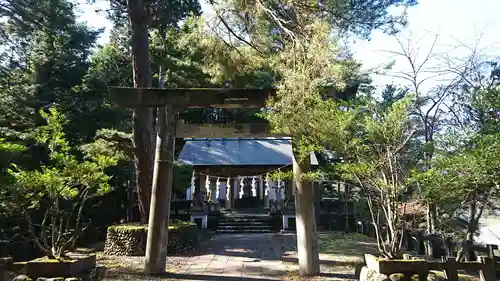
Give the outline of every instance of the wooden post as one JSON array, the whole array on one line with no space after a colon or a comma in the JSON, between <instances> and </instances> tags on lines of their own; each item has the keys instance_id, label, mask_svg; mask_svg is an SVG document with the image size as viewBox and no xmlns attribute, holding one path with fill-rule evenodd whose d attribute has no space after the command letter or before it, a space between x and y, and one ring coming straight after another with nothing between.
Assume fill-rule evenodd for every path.
<instances>
[{"instance_id":1,"label":"wooden post","mask_svg":"<svg viewBox=\"0 0 500 281\"><path fill-rule=\"evenodd\" d=\"M421 232L417 232L415 237L416 241L417 253L421 255L424 255L426 253L425 248L425 246L424 241L422 236L423 236Z\"/></svg>"},{"instance_id":2,"label":"wooden post","mask_svg":"<svg viewBox=\"0 0 500 281\"><path fill-rule=\"evenodd\" d=\"M259 205L263 205L264 193L264 184L263 177L261 176L259 176L259 201L260 201Z\"/></svg>"},{"instance_id":3,"label":"wooden post","mask_svg":"<svg viewBox=\"0 0 500 281\"><path fill-rule=\"evenodd\" d=\"M233 186L232 186L230 177L227 178L226 187L226 198L225 205L226 209L230 210L232 209L233 193Z\"/></svg>"},{"instance_id":4,"label":"wooden post","mask_svg":"<svg viewBox=\"0 0 500 281\"><path fill-rule=\"evenodd\" d=\"M446 280L449 281L458 281L458 274L457 269L458 271L457 263L454 257L442 257L442 261L444 264L444 275Z\"/></svg>"},{"instance_id":5,"label":"wooden post","mask_svg":"<svg viewBox=\"0 0 500 281\"><path fill-rule=\"evenodd\" d=\"M265 179L265 183L263 195L264 201L264 209L269 209L270 205L271 189L272 188L268 178L268 176L266 173Z\"/></svg>"},{"instance_id":6,"label":"wooden post","mask_svg":"<svg viewBox=\"0 0 500 281\"><path fill-rule=\"evenodd\" d=\"M498 245L488 244L486 245L487 249L487 254L489 258L495 258L494 250L498 250Z\"/></svg>"},{"instance_id":7,"label":"wooden post","mask_svg":"<svg viewBox=\"0 0 500 281\"><path fill-rule=\"evenodd\" d=\"M482 265L480 272L480 280L483 281L494 281L496 280L496 276L495 263L494 259L489 257L480 256L479 258L478 256L480 263L481 261Z\"/></svg>"},{"instance_id":8,"label":"wooden post","mask_svg":"<svg viewBox=\"0 0 500 281\"><path fill-rule=\"evenodd\" d=\"M348 193L349 187L347 183L345 183L344 186L344 201L345 225L345 232L348 232L349 230L349 224L348 217L349 219L348 212Z\"/></svg>"},{"instance_id":9,"label":"wooden post","mask_svg":"<svg viewBox=\"0 0 500 281\"><path fill-rule=\"evenodd\" d=\"M317 245L317 240L316 225L313 202L313 190L311 181L301 179L304 173L310 172L310 157L305 157L298 162L295 156L293 158L293 178L296 194L295 198L296 220L297 243L299 266L300 274L308 276L319 274L320 270L319 263L319 255Z\"/></svg>"},{"instance_id":10,"label":"wooden post","mask_svg":"<svg viewBox=\"0 0 500 281\"><path fill-rule=\"evenodd\" d=\"M452 257L450 256L455 256L454 249L454 245L452 239L449 237L443 239L443 243L445 248L446 254L447 256Z\"/></svg>"},{"instance_id":11,"label":"wooden post","mask_svg":"<svg viewBox=\"0 0 500 281\"><path fill-rule=\"evenodd\" d=\"M411 231L410 230L406 230L405 229L404 234L405 232L404 237L407 251L413 251L414 249L413 240L413 236Z\"/></svg>"},{"instance_id":12,"label":"wooden post","mask_svg":"<svg viewBox=\"0 0 500 281\"><path fill-rule=\"evenodd\" d=\"M156 163L154 171L150 212L147 236L145 270L147 274L157 274L165 272L167 251L168 231L167 227L169 221L174 157L175 125L175 111L173 106L167 104L166 108L158 108L158 130L155 159Z\"/></svg>"}]
</instances>

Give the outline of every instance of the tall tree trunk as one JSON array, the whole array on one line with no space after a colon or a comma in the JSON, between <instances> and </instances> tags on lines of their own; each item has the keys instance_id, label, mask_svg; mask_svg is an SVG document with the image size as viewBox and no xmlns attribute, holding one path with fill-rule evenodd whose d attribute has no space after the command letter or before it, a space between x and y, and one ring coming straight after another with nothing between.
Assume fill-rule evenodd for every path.
<instances>
[{"instance_id":1,"label":"tall tree trunk","mask_svg":"<svg viewBox=\"0 0 500 281\"><path fill-rule=\"evenodd\" d=\"M293 172L293 179L295 187L296 228L297 234L297 244L300 274L307 276L316 275L320 273L319 260L319 255L317 245L317 234L316 225L313 202L314 196L313 191L312 182L303 178L304 173L310 172L311 167L310 158L309 156L299 159L296 149L294 149Z\"/></svg>"},{"instance_id":2,"label":"tall tree trunk","mask_svg":"<svg viewBox=\"0 0 500 281\"><path fill-rule=\"evenodd\" d=\"M437 209L435 204L433 203L428 203L427 206L427 230L428 234L434 234L436 230L437 218Z\"/></svg>"},{"instance_id":3,"label":"tall tree trunk","mask_svg":"<svg viewBox=\"0 0 500 281\"><path fill-rule=\"evenodd\" d=\"M173 177L175 138L175 109L172 105L157 109L157 121L158 127L155 160L152 196L146 250L146 260L145 269L147 273L154 274L159 274L165 271L167 252L168 230ZM165 84L165 68L160 65L159 70L159 88L164 88ZM160 34L164 49L166 46L166 30L160 30Z\"/></svg>"},{"instance_id":4,"label":"tall tree trunk","mask_svg":"<svg viewBox=\"0 0 500 281\"><path fill-rule=\"evenodd\" d=\"M435 204L433 203L427 203L427 231L428 235L430 235L435 234L436 230L437 218L437 209ZM433 255L434 251L433 243L430 240L426 242L427 251L429 255Z\"/></svg>"},{"instance_id":5,"label":"tall tree trunk","mask_svg":"<svg viewBox=\"0 0 500 281\"><path fill-rule=\"evenodd\" d=\"M437 221L437 208L436 204L432 202L427 202L427 234L432 235L436 233ZM430 151L424 152L426 172L431 168L431 161L433 157L434 148ZM429 131L429 127L427 125L427 118L424 121L424 129L426 133L425 140L425 144L432 144L432 140L433 130ZM429 239L426 243L428 255L433 255L434 251L433 243Z\"/></svg>"},{"instance_id":6,"label":"tall tree trunk","mask_svg":"<svg viewBox=\"0 0 500 281\"><path fill-rule=\"evenodd\" d=\"M141 221L147 222L149 214L153 169L153 161L155 145L154 138L154 124L153 109L143 107L139 107L134 109L133 118L133 141L135 156L134 162L136 169L136 186L138 195L141 217ZM147 88L151 87L151 81L150 66L148 50L148 30L147 23L148 19L144 1L142 0L128 0L128 12L131 29L131 44L134 87L139 88Z\"/></svg>"},{"instance_id":7,"label":"tall tree trunk","mask_svg":"<svg viewBox=\"0 0 500 281\"><path fill-rule=\"evenodd\" d=\"M474 243L474 235L478 228L478 224L482 211L481 211L477 217L477 195L476 191L473 191L469 194L468 203L469 201L468 220L466 235L466 243L470 245ZM468 251L464 253L467 261L475 261L476 257L474 251L468 248Z\"/></svg>"},{"instance_id":8,"label":"tall tree trunk","mask_svg":"<svg viewBox=\"0 0 500 281\"><path fill-rule=\"evenodd\" d=\"M475 191L472 191L469 198L468 222L466 236L466 240L471 241L475 240L474 239L474 233L477 231L479 218L477 216L477 195Z\"/></svg>"}]
</instances>

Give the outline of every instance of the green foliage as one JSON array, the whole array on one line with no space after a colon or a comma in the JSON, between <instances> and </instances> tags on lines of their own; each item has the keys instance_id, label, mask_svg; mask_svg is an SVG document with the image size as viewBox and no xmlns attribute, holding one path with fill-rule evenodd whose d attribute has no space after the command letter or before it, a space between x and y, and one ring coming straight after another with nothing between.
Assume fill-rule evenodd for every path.
<instances>
[{"instance_id":1,"label":"green foliage","mask_svg":"<svg viewBox=\"0 0 500 281\"><path fill-rule=\"evenodd\" d=\"M64 116L54 108L50 108L47 112L40 111L40 115L46 120L46 124L35 129L34 136L37 143L47 149L49 154L48 163L41 165L39 169L33 170L26 170L14 165L10 173L14 177L15 182L6 193L10 196L7 200L12 206L22 209L30 226L30 232L39 247L51 256L60 257L64 255L76 241L82 230L80 219L86 201L91 197L101 195L110 191L109 181L110 177L105 172L106 168L117 164L119 159L114 156L86 153L83 161L73 152L63 130L63 125L67 122ZM45 218L42 224L42 228L38 236L33 228L29 212L41 208L46 208ZM48 243L45 223L49 223L47 218L50 218L50 223L52 242Z\"/></svg>"},{"instance_id":2,"label":"green foliage","mask_svg":"<svg viewBox=\"0 0 500 281\"><path fill-rule=\"evenodd\" d=\"M293 179L293 171L291 170L285 171L277 170L267 174L267 178L270 180L275 181L290 179ZM302 174L301 176L302 180L310 182L312 182L321 178L321 172L319 171L313 171L311 172Z\"/></svg>"},{"instance_id":3,"label":"green foliage","mask_svg":"<svg viewBox=\"0 0 500 281\"><path fill-rule=\"evenodd\" d=\"M58 103L62 112L66 113L71 112L76 103L74 87L80 83L87 70L89 57L93 45L99 33L82 24L76 22L72 3L66 0L45 0L37 1L27 0L13 1L9 0L3 3L3 7L0 11L0 15L7 20L1 22L4 31L0 35L0 40L6 48L2 48L2 54L5 58L1 64L5 69L0 86L0 98L2 102L0 106L0 126L21 130L28 126L32 126L42 122L38 115L39 109Z\"/></svg>"},{"instance_id":4,"label":"green foliage","mask_svg":"<svg viewBox=\"0 0 500 281\"><path fill-rule=\"evenodd\" d=\"M456 90L450 94L450 101L447 101L450 114L442 116L433 121L437 136L420 148L422 154L431 156L424 167L416 166L412 175L412 180L416 187L420 198L430 204L436 204L441 215L438 219L436 230L440 232L446 232L452 228L448 226L449 218L464 212L468 206L468 233L473 234L477 228L478 222L484 210L488 208L498 195L495 190L498 180L498 134L499 128L498 109L500 105L499 92L499 70L497 62L484 61L472 54L467 60L466 65Z\"/></svg>"},{"instance_id":5,"label":"green foliage","mask_svg":"<svg viewBox=\"0 0 500 281\"><path fill-rule=\"evenodd\" d=\"M399 156L405 154L405 146L412 135L414 131L409 122L408 110L411 102L411 96L407 96L391 105L387 110L383 110L383 107L376 103L369 104L359 113L354 127L349 127L350 131L343 140L347 141L342 154L343 163L338 165L338 168L346 179L354 181L361 181L365 185L379 188L382 190L393 188L397 188L396 192L400 192L402 187L404 187L404 177L392 179L392 176L401 172L397 166L401 164L398 161Z\"/></svg>"},{"instance_id":6,"label":"green foliage","mask_svg":"<svg viewBox=\"0 0 500 281\"><path fill-rule=\"evenodd\" d=\"M61 197L65 199L73 199L79 194L82 187L90 194L97 195L108 192L110 187L107 183L110 178L104 172L105 167L116 165L118 159L107 155L97 154L94 155L90 154L84 155L90 160L79 161L76 155L72 154L70 146L65 137L62 126L65 122L65 117L60 114L54 107L47 112L40 111L41 116L46 120L47 124L36 129L35 138L38 144L42 145L48 149L50 161L48 165L42 165L38 171L27 171L14 169L12 173L16 178L18 184L17 188L28 193L35 190L39 191L38 198L32 203L38 207L39 200L46 195L53 197Z\"/></svg>"},{"instance_id":7,"label":"green foliage","mask_svg":"<svg viewBox=\"0 0 500 281\"><path fill-rule=\"evenodd\" d=\"M484 134L494 134L500 130L500 114L500 61L479 60L474 54L469 59L470 68L463 75L463 79L457 92L452 95L452 102L450 108L453 112L453 118L450 119L451 127L450 129L464 134L470 135L477 132Z\"/></svg>"},{"instance_id":8,"label":"green foliage","mask_svg":"<svg viewBox=\"0 0 500 281\"><path fill-rule=\"evenodd\" d=\"M9 173L9 169L14 160L18 159L21 154L26 151L26 146L9 142L4 139L0 139L0 204L0 214L11 215L13 212L10 207L8 201L9 195L8 191L10 186L15 183L15 178Z\"/></svg>"},{"instance_id":9,"label":"green foliage","mask_svg":"<svg viewBox=\"0 0 500 281\"><path fill-rule=\"evenodd\" d=\"M379 233L376 234L380 253L388 258L397 258L400 254L400 239L403 230L402 211L404 202L400 201L406 191L408 182L408 176L407 171L404 167L403 158L408 149L408 142L414 133L414 129L410 121L409 110L413 97L409 95L404 98L394 102L389 106L375 102L368 103L364 109L359 111L359 115L353 127L349 128L350 132L346 133L347 138L343 139L345 143L345 150L341 152L343 162L335 166L341 176L348 181L355 182L361 186L367 197L373 224L378 228L380 223L387 224L390 230L390 239L387 246L382 240Z\"/></svg>"},{"instance_id":10,"label":"green foliage","mask_svg":"<svg viewBox=\"0 0 500 281\"><path fill-rule=\"evenodd\" d=\"M126 133L114 130L108 129L102 129L97 132L94 142L83 145L79 148L86 153L86 157L96 157L103 156L116 158L117 160L124 161L131 161L133 157L133 149L131 141L131 135Z\"/></svg>"},{"instance_id":11,"label":"green foliage","mask_svg":"<svg viewBox=\"0 0 500 281\"><path fill-rule=\"evenodd\" d=\"M442 154L437 156L431 169L421 172L414 172L414 181L420 184L423 198L438 203L444 212L452 213L464 207L461 203L468 200L471 192L473 191L480 197L479 204L484 206L488 206L494 203L498 198L499 193L498 186L500 179L500 141L499 143L500 133L490 135L476 135L473 147L462 148L452 155ZM442 196L442 194L447 194L447 196Z\"/></svg>"},{"instance_id":12,"label":"green foliage","mask_svg":"<svg viewBox=\"0 0 500 281\"><path fill-rule=\"evenodd\" d=\"M325 142L331 139L341 139L347 125L354 116L351 111L342 110L340 103L331 99L325 99L324 89L333 83L334 87L342 89L346 87L345 72L349 71L348 62L339 62L336 57L341 49L328 33L328 25L321 22L314 22L306 28L304 38L296 44L285 47L284 51L276 55L271 62L281 78L276 85L278 90L275 98L269 102L270 110L263 114L270 121L275 131L292 135L297 150L294 154L304 157L308 156L310 151L321 151Z\"/></svg>"}]
</instances>

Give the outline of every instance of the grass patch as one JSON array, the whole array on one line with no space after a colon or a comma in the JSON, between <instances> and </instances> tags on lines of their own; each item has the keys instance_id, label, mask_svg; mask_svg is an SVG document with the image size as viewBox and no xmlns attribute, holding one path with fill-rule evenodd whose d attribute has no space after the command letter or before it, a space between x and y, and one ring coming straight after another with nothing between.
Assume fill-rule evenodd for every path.
<instances>
[{"instance_id":1,"label":"grass patch","mask_svg":"<svg viewBox=\"0 0 500 281\"><path fill-rule=\"evenodd\" d=\"M355 233L349 233L334 231L336 232L330 232L320 233L318 236L318 248L320 253L329 254L337 254L358 256L362 256L367 253L372 254L378 253L375 239L366 236L361 234Z\"/></svg>"},{"instance_id":2,"label":"grass patch","mask_svg":"<svg viewBox=\"0 0 500 281\"><path fill-rule=\"evenodd\" d=\"M356 256L362 256L367 253L370 254L378 254L377 246L375 239L366 236L361 234L355 233L348 233L336 231L330 232L322 232L318 234L318 249L321 254L343 255ZM292 245L290 250L296 251L296 245Z\"/></svg>"},{"instance_id":3,"label":"grass patch","mask_svg":"<svg viewBox=\"0 0 500 281\"><path fill-rule=\"evenodd\" d=\"M322 276L301 276L299 272L299 270L290 270L292 271L288 271L285 276L281 277L285 279L282 280L293 281L317 281L330 280Z\"/></svg>"}]
</instances>

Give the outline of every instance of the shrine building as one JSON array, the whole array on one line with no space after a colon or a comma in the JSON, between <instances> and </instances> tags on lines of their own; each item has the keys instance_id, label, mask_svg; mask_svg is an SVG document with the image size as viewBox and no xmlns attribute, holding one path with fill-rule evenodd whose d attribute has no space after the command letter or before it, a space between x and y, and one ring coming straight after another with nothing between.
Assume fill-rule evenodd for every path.
<instances>
[{"instance_id":1,"label":"shrine building","mask_svg":"<svg viewBox=\"0 0 500 281\"><path fill-rule=\"evenodd\" d=\"M193 167L193 171L190 188L186 191L186 200L193 200L197 199L220 203L221 208L230 209L270 209L275 208L280 209L288 202L293 204L293 186L290 179L277 180L273 181L265 177L271 172L280 170L284 172L291 171L293 158L292 149L292 139L288 137L263 137L259 138L187 138L177 160L181 164ZM310 158L313 169L319 164L315 154L311 153Z\"/></svg>"}]
</instances>

